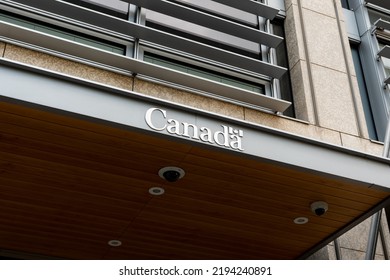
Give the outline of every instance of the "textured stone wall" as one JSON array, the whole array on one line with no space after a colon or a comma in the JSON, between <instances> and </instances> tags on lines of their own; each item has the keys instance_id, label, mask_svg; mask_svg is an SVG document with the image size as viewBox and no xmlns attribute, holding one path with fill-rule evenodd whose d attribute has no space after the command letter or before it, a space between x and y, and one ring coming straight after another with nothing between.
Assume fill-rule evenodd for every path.
<instances>
[{"instance_id":1,"label":"textured stone wall","mask_svg":"<svg viewBox=\"0 0 390 280\"><path fill-rule=\"evenodd\" d=\"M131 90L133 86L133 79L131 76L127 76L104 70L84 64L55 56L9 44L3 45L3 56L8 59L30 65L56 72L104 84L117 87L122 89ZM1 44L0 49L1 51Z\"/></svg>"},{"instance_id":2,"label":"textured stone wall","mask_svg":"<svg viewBox=\"0 0 390 280\"><path fill-rule=\"evenodd\" d=\"M285 0L287 17L285 26L286 32L286 41L288 48L294 97L298 117L318 126L351 135L367 138L367 132L353 65L340 4L338 0Z\"/></svg>"},{"instance_id":3,"label":"textured stone wall","mask_svg":"<svg viewBox=\"0 0 390 280\"><path fill-rule=\"evenodd\" d=\"M364 260L366 256L366 251L368 243L369 233L370 228L371 224L371 218L369 218L364 221L348 232L338 238L337 240L340 252L341 260ZM390 237L389 228L386 221L385 213L383 211L382 214L381 223L384 235L385 243L386 243L384 247L379 237L376 249L375 260L385 260L385 255L384 250L386 250L388 255L390 254L389 246L390 244ZM335 244L336 243L332 242L311 256L308 260L336 260L336 251Z\"/></svg>"}]
</instances>

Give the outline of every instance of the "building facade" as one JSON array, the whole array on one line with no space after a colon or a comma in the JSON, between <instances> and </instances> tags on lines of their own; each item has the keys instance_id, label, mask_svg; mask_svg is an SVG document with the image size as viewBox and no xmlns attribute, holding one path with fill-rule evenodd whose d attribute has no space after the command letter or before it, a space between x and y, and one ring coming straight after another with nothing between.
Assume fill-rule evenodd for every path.
<instances>
[{"instance_id":1,"label":"building facade","mask_svg":"<svg viewBox=\"0 0 390 280\"><path fill-rule=\"evenodd\" d=\"M72 0L50 1L28 0L0 0L0 123L0 257L21 259L365 259L372 243L375 259L388 259L390 236L386 213L390 198L389 161L386 151L386 133L389 116L390 6L384 1L340 0L270 0L266 1L202 0Z\"/></svg>"}]
</instances>

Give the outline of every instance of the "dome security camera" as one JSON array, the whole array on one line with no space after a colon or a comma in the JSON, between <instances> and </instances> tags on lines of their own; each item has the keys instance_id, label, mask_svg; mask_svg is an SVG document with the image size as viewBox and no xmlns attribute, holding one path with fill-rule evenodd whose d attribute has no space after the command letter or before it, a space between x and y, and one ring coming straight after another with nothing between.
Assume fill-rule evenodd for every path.
<instances>
[{"instance_id":1,"label":"dome security camera","mask_svg":"<svg viewBox=\"0 0 390 280\"><path fill-rule=\"evenodd\" d=\"M160 169L158 173L160 177L164 179L169 182L175 182L184 177L185 173L183 169L176 167L172 167L172 166L170 167L165 167Z\"/></svg>"},{"instance_id":2,"label":"dome security camera","mask_svg":"<svg viewBox=\"0 0 390 280\"><path fill-rule=\"evenodd\" d=\"M328 208L328 203L327 203L323 201L318 201L311 203L311 205L310 206L313 213L318 216L322 216L323 215L327 212Z\"/></svg>"}]
</instances>

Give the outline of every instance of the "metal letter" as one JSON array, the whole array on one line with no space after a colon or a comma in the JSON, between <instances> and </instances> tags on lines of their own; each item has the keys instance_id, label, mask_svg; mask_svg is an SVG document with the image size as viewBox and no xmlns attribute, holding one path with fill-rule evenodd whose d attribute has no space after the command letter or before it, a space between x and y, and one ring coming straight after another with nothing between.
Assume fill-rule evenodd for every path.
<instances>
[{"instance_id":1,"label":"metal letter","mask_svg":"<svg viewBox=\"0 0 390 280\"><path fill-rule=\"evenodd\" d=\"M166 125L160 128L153 125L152 120L152 115L154 111L160 111L165 120L166 118L166 111L158 108L151 108L149 109L148 109L145 115L145 119L148 126L154 130L161 131L165 129L166 127Z\"/></svg>"}]
</instances>

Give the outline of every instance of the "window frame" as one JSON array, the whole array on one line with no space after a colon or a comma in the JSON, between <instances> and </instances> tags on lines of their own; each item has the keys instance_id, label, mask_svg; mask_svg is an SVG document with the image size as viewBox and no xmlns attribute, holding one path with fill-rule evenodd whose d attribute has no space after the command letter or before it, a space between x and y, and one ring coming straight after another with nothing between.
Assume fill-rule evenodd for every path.
<instances>
[{"instance_id":1,"label":"window frame","mask_svg":"<svg viewBox=\"0 0 390 280\"><path fill-rule=\"evenodd\" d=\"M153 47L146 45L140 45L139 54L139 58L144 61L145 52L154 54L163 58L170 59L177 62L178 64L182 63L185 64L192 65L194 70L197 68L208 70L215 73L219 72L221 78L224 77L232 80L237 79L237 81L247 81L248 83L257 84L262 87L263 87L264 93L259 93L256 91L252 92L259 94L263 94L267 96L271 96L270 82L266 80L257 77L245 75L231 70L222 68L205 62L197 60L193 58L189 58L184 55L180 55ZM228 86L233 86L226 83L216 81L219 83L224 84ZM195 76L195 74L189 74ZM206 79L208 77L202 77Z\"/></svg>"},{"instance_id":2,"label":"window frame","mask_svg":"<svg viewBox=\"0 0 390 280\"><path fill-rule=\"evenodd\" d=\"M120 19L81 7L77 7L73 4L60 1L55 1L49 4L45 2L21 0L9 2L0 0L0 8L15 12L21 12L22 15L100 38L111 40L118 42L125 43L128 56L124 57L116 54L108 54L101 50L96 50L90 47L46 34L9 25L5 26L7 30L0 31L4 33L9 42L80 62L128 75L138 74L151 77L169 83L177 81L186 81L182 88L192 89L196 92L200 92L205 95L259 110L274 112L282 112L292 104L284 100L272 98L267 94L262 97L244 90L239 90L227 85L223 86L210 83L203 83L200 87L196 79L182 76L173 71L166 71L166 73L158 73L159 66L152 66L139 60L138 54L134 51L134 59L132 50L136 50L138 42L147 42L149 38L156 34L160 36L159 40L165 42L168 37L175 40L175 36L149 29L131 21ZM198 53L206 56L194 54L191 58L199 61L202 57L202 63L211 65L235 74L243 72L250 77L260 78L264 80L266 85L272 79L272 75L281 75L288 69L268 63L247 58L214 48L198 44ZM197 43L177 38L180 42L184 42L182 50ZM232 58L238 65L223 63L225 57ZM214 60L216 54L221 55L217 61ZM83 17L84 14L94 15L90 17ZM132 36L139 33L143 36ZM31 4L33 2L33 6L26 5L25 3ZM65 15L62 8L66 8ZM164 46L166 51L170 47ZM72 9L77 12L72 14ZM214 53L208 54L209 50ZM130 34L125 32L131 30ZM264 73L259 75L258 71Z\"/></svg>"}]
</instances>

